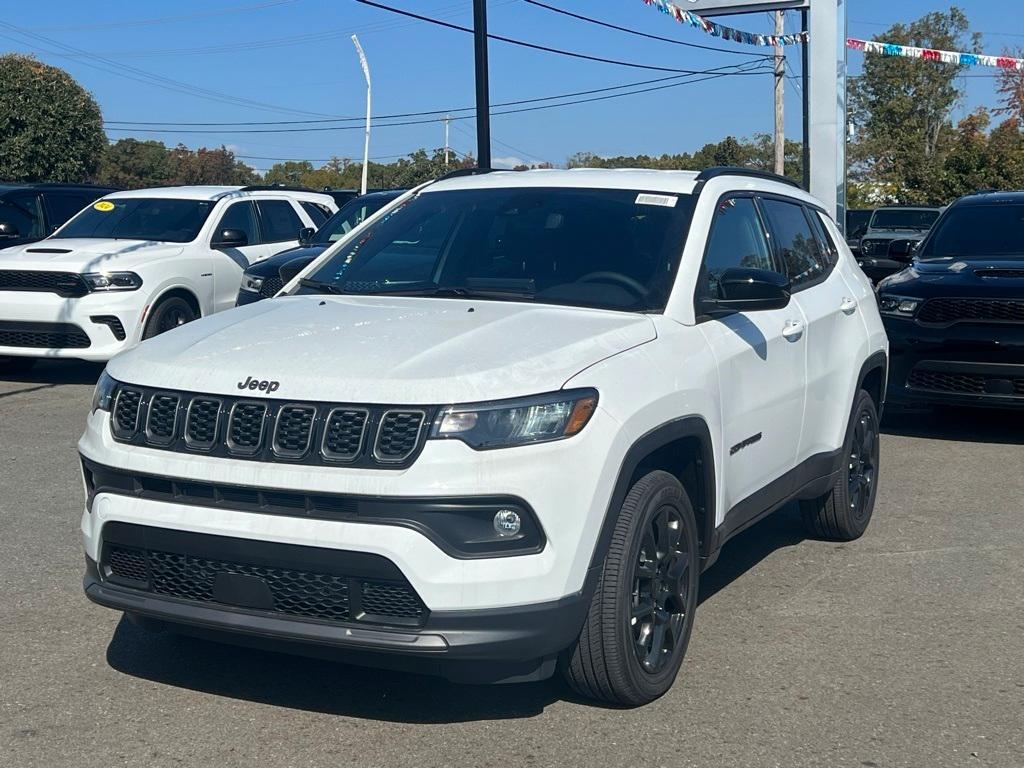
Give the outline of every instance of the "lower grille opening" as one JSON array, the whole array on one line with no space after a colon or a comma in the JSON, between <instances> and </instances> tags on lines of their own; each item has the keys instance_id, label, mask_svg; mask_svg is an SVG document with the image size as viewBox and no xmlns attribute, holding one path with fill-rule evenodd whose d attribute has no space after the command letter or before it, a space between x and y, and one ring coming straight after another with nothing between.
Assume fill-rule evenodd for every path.
<instances>
[{"instance_id":1,"label":"lower grille opening","mask_svg":"<svg viewBox=\"0 0 1024 768\"><path fill-rule=\"evenodd\" d=\"M995 374L964 372L952 372L916 368L910 372L907 382L908 386L915 389L962 394L1018 397L1024 395L1024 376L1003 376Z\"/></svg>"},{"instance_id":2,"label":"lower grille opening","mask_svg":"<svg viewBox=\"0 0 1024 768\"><path fill-rule=\"evenodd\" d=\"M103 554L101 571L108 582L155 594L198 603L219 604L327 622L350 622L418 626L426 619L427 610L413 588L406 581L369 579L363 576L296 568L290 563L280 565L260 562L212 557L197 553L177 552L107 543ZM264 547L293 545L274 545L263 542ZM350 553L338 552L340 558ZM389 561L379 558L393 568Z\"/></svg>"},{"instance_id":3,"label":"lower grille opening","mask_svg":"<svg viewBox=\"0 0 1024 768\"><path fill-rule=\"evenodd\" d=\"M116 340L120 341L124 341L126 337L126 332L122 323L118 317L111 315L102 315L98 316L90 316L90 319L93 323L105 325L110 329Z\"/></svg>"},{"instance_id":4,"label":"lower grille opening","mask_svg":"<svg viewBox=\"0 0 1024 768\"><path fill-rule=\"evenodd\" d=\"M27 348L54 349L75 349L88 348L91 343L89 337L79 326L69 323L58 323L10 322L0 321L0 346Z\"/></svg>"}]
</instances>

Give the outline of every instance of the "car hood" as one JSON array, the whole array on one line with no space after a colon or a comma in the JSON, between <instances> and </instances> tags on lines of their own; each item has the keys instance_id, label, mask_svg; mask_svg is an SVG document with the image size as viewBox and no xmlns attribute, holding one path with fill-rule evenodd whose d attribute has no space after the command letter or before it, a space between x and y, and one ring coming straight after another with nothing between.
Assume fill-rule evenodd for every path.
<instances>
[{"instance_id":1,"label":"car hood","mask_svg":"<svg viewBox=\"0 0 1024 768\"><path fill-rule=\"evenodd\" d=\"M987 298L1019 298L1024 292L1024 258L1010 259L972 259L948 258L915 262L908 268L879 282L879 291L921 298L948 296L963 296Z\"/></svg>"},{"instance_id":2,"label":"car hood","mask_svg":"<svg viewBox=\"0 0 1024 768\"><path fill-rule=\"evenodd\" d=\"M880 229L876 230L868 230L864 235L865 238L879 239L900 239L921 240L928 234L928 230L912 229Z\"/></svg>"},{"instance_id":3,"label":"car hood","mask_svg":"<svg viewBox=\"0 0 1024 768\"><path fill-rule=\"evenodd\" d=\"M656 338L654 323L648 316L631 313L506 302L432 298L303 295L282 297L223 312L168 332L112 359L107 370L115 379L146 386L229 395L243 394L238 385L248 379L279 382L275 398L345 402L425 405L500 399L558 390L570 378L596 362Z\"/></svg>"},{"instance_id":4,"label":"car hood","mask_svg":"<svg viewBox=\"0 0 1024 768\"><path fill-rule=\"evenodd\" d=\"M151 259L176 256L184 250L181 244L140 240L77 238L51 238L20 247L0 251L0 268L85 272L130 269Z\"/></svg>"},{"instance_id":5,"label":"car hood","mask_svg":"<svg viewBox=\"0 0 1024 768\"><path fill-rule=\"evenodd\" d=\"M286 264L296 259L305 258L311 261L324 252L328 246L324 245L314 245L312 246L290 248L255 264L246 269L246 274L263 277L276 276L280 268Z\"/></svg>"}]
</instances>

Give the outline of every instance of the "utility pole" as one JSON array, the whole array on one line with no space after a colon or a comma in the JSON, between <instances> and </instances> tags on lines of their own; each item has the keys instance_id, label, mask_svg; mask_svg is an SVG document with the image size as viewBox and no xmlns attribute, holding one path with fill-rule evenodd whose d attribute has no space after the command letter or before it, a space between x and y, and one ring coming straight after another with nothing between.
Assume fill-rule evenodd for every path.
<instances>
[{"instance_id":1,"label":"utility pole","mask_svg":"<svg viewBox=\"0 0 1024 768\"><path fill-rule=\"evenodd\" d=\"M489 169L491 164L488 66L486 0L473 0L474 26L475 77L476 85L476 121L478 152L477 164L479 168Z\"/></svg>"},{"instance_id":2,"label":"utility pole","mask_svg":"<svg viewBox=\"0 0 1024 768\"><path fill-rule=\"evenodd\" d=\"M352 34L351 38L357 51L367 85L364 151L361 182L361 194L365 195L367 191L370 134L371 128L371 81L369 67L363 50L356 35Z\"/></svg>"},{"instance_id":3,"label":"utility pole","mask_svg":"<svg viewBox=\"0 0 1024 768\"><path fill-rule=\"evenodd\" d=\"M449 125L451 118L447 113L443 121L444 125L444 163L446 170L449 166Z\"/></svg>"},{"instance_id":4,"label":"utility pole","mask_svg":"<svg viewBox=\"0 0 1024 768\"><path fill-rule=\"evenodd\" d=\"M785 70L785 56L783 44L779 43L775 45L774 58L774 69L775 83L774 96L775 118L774 141L774 173L781 175L785 174L784 94ZM775 10L775 35L781 37L784 33L784 10Z\"/></svg>"}]
</instances>

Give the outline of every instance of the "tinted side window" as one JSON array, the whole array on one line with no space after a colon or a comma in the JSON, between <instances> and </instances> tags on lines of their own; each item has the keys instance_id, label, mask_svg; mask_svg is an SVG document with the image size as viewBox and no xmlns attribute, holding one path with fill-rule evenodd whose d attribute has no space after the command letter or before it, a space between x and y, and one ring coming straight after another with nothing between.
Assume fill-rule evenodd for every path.
<instances>
[{"instance_id":1,"label":"tinted side window","mask_svg":"<svg viewBox=\"0 0 1024 768\"><path fill-rule=\"evenodd\" d=\"M712 298L720 298L719 284L722 274L730 268L753 268L774 271L774 266L762 223L753 199L746 197L724 198L720 203L713 222L704 260L702 295Z\"/></svg>"},{"instance_id":2,"label":"tinted side window","mask_svg":"<svg viewBox=\"0 0 1024 768\"><path fill-rule=\"evenodd\" d=\"M761 201L776 241L776 249L794 289L820 276L826 271L825 262L802 205L773 199L766 199Z\"/></svg>"},{"instance_id":3,"label":"tinted side window","mask_svg":"<svg viewBox=\"0 0 1024 768\"><path fill-rule=\"evenodd\" d=\"M257 202L264 236L264 242L278 242L298 239L298 230L304 227L301 220L288 201L280 200L262 200Z\"/></svg>"},{"instance_id":4,"label":"tinted side window","mask_svg":"<svg viewBox=\"0 0 1024 768\"><path fill-rule=\"evenodd\" d=\"M819 242L820 251L823 255L825 270L829 269L838 262L838 249L831 237L827 228L822 220L822 214L815 210L807 209L807 214L811 222L816 236Z\"/></svg>"},{"instance_id":5,"label":"tinted side window","mask_svg":"<svg viewBox=\"0 0 1024 768\"><path fill-rule=\"evenodd\" d=\"M46 193L45 199L49 214L48 223L51 231L62 225L90 203L95 198L91 196L62 193Z\"/></svg>"},{"instance_id":6,"label":"tinted side window","mask_svg":"<svg viewBox=\"0 0 1024 768\"><path fill-rule=\"evenodd\" d=\"M301 201L300 204L303 209L312 220L315 227L319 228L326 221L329 216L328 212L318 205L307 201Z\"/></svg>"},{"instance_id":7,"label":"tinted side window","mask_svg":"<svg viewBox=\"0 0 1024 768\"><path fill-rule=\"evenodd\" d=\"M28 238L40 238L45 236L39 200L37 193L14 193L0 201L0 221L12 224L17 228L19 237Z\"/></svg>"},{"instance_id":8,"label":"tinted side window","mask_svg":"<svg viewBox=\"0 0 1024 768\"><path fill-rule=\"evenodd\" d=\"M257 244L261 242L253 208L251 202L239 202L230 205L223 215L215 231L214 238L216 238L223 229L237 229L246 233L249 245Z\"/></svg>"}]
</instances>

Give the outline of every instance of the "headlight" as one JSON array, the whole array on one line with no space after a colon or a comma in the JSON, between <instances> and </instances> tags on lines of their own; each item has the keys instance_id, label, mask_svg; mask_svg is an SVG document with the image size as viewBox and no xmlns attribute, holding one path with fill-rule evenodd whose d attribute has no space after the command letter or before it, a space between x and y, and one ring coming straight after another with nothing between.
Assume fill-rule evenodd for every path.
<instances>
[{"instance_id":1,"label":"headlight","mask_svg":"<svg viewBox=\"0 0 1024 768\"><path fill-rule=\"evenodd\" d=\"M243 273L241 284L241 289L246 291L258 293L261 289L264 281L264 278Z\"/></svg>"},{"instance_id":2,"label":"headlight","mask_svg":"<svg viewBox=\"0 0 1024 768\"><path fill-rule=\"evenodd\" d=\"M571 390L524 398L491 403L454 406L442 410L433 424L430 437L437 439L459 439L478 450L498 448L563 439L575 435L583 429L595 411L598 399L597 392L591 389Z\"/></svg>"},{"instance_id":3,"label":"headlight","mask_svg":"<svg viewBox=\"0 0 1024 768\"><path fill-rule=\"evenodd\" d=\"M884 294L880 294L878 297L879 308L881 313L887 315L910 318L914 316L922 303L921 299Z\"/></svg>"},{"instance_id":4,"label":"headlight","mask_svg":"<svg viewBox=\"0 0 1024 768\"><path fill-rule=\"evenodd\" d=\"M103 370L94 390L91 408L91 414L98 410L110 411L112 406L114 395L118 382L110 376Z\"/></svg>"},{"instance_id":5,"label":"headlight","mask_svg":"<svg viewBox=\"0 0 1024 768\"><path fill-rule=\"evenodd\" d=\"M91 291L127 291L136 290L142 286L142 279L136 274L132 272L99 272L95 273L86 273L82 276Z\"/></svg>"}]
</instances>

